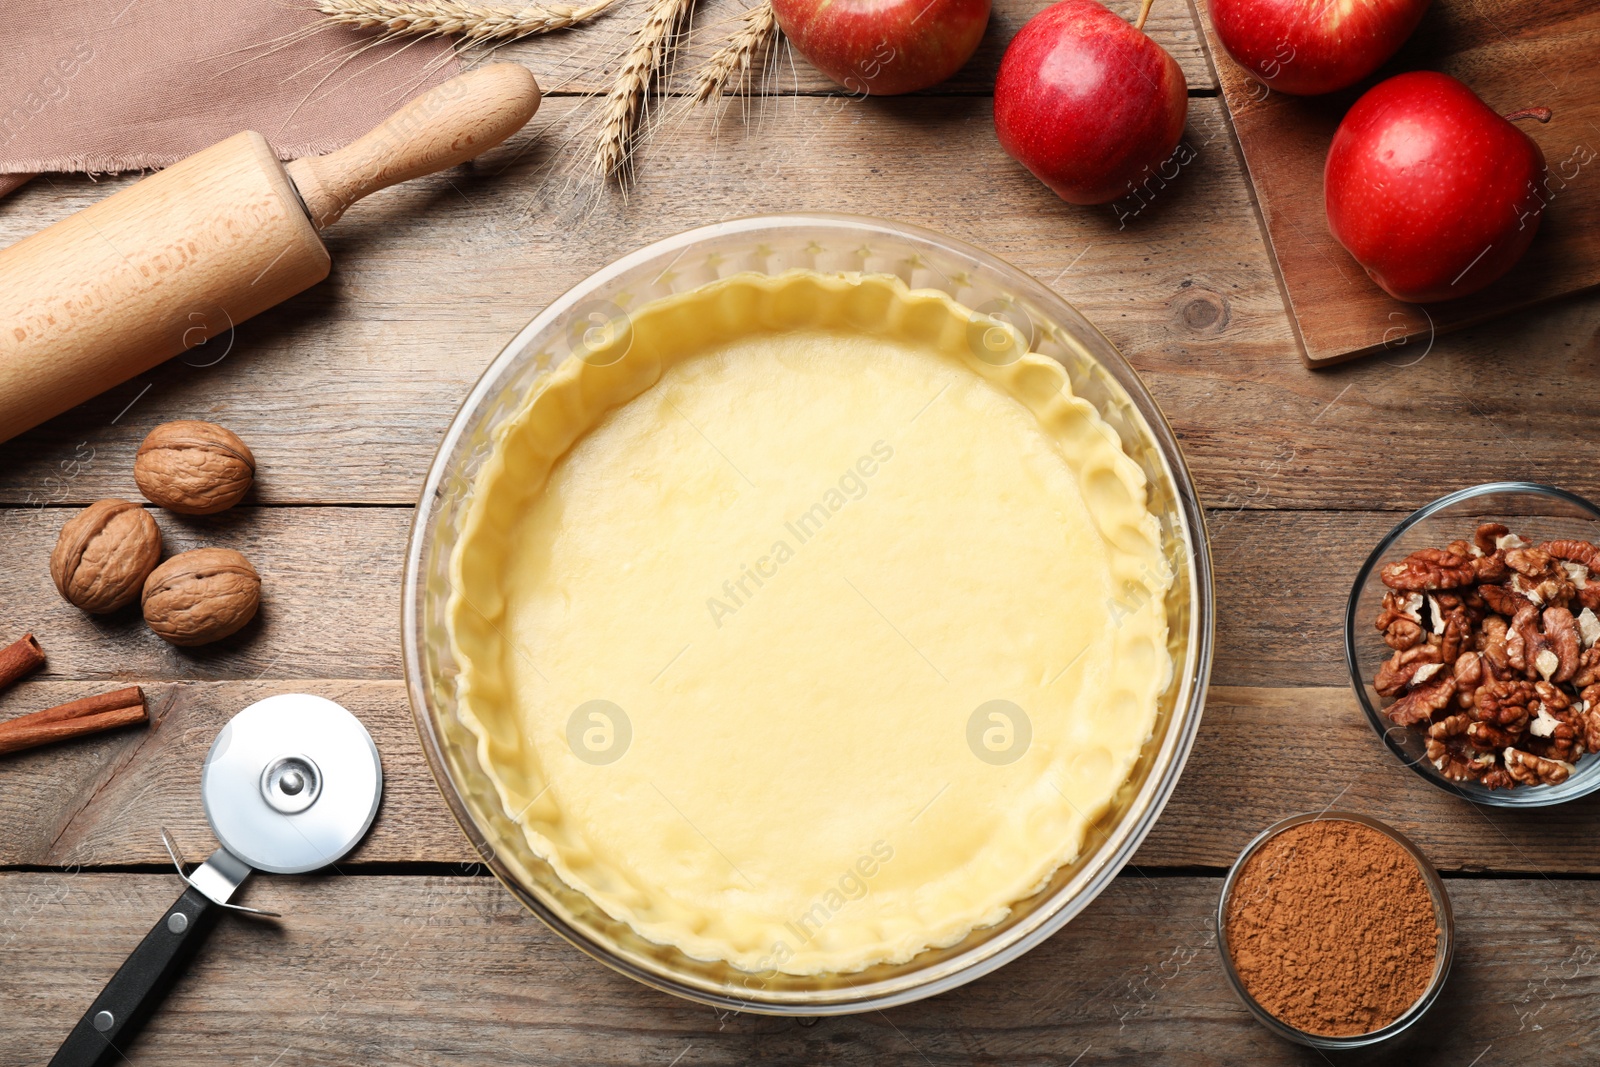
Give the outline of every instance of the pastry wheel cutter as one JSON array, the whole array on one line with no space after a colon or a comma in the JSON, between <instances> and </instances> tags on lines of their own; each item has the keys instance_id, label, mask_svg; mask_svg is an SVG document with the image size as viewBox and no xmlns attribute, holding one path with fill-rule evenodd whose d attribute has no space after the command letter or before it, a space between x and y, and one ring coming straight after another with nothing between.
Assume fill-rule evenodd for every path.
<instances>
[{"instance_id":1,"label":"pastry wheel cutter","mask_svg":"<svg viewBox=\"0 0 1600 1067\"><path fill-rule=\"evenodd\" d=\"M235 715L218 734L205 760L201 791L206 818L221 847L187 876L170 837L162 830L163 841L186 887L110 980L50 1061L52 1067L97 1067L124 1061L122 1048L155 1009L224 910L275 918L277 914L231 902L252 871L289 874L313 871L338 861L362 839L375 817L382 791L382 769L376 746L360 721L338 703L309 694L285 694L265 698Z\"/></svg>"}]
</instances>

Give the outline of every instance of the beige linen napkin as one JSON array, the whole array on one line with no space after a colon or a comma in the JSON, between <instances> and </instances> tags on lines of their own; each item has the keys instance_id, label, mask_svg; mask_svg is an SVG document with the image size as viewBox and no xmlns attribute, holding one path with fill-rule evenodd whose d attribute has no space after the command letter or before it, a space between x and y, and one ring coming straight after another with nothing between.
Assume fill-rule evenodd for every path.
<instances>
[{"instance_id":1,"label":"beige linen napkin","mask_svg":"<svg viewBox=\"0 0 1600 1067\"><path fill-rule=\"evenodd\" d=\"M448 42L436 39L377 44L370 32L324 25L307 0L3 0L0 9L0 197L38 171L112 172L165 166L244 129L262 133L284 160L333 150L370 128L412 96L456 73L459 66Z\"/></svg>"}]
</instances>

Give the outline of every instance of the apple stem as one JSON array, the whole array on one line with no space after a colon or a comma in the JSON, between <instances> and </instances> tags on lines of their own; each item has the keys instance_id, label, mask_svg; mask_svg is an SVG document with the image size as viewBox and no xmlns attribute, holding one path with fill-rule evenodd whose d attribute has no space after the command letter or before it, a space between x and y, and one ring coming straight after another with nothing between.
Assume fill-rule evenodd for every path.
<instances>
[{"instance_id":1,"label":"apple stem","mask_svg":"<svg viewBox=\"0 0 1600 1067\"><path fill-rule=\"evenodd\" d=\"M1509 121L1516 121L1521 119L1530 118L1534 119L1541 123L1548 123L1552 117L1552 110L1546 107L1530 107L1508 113L1503 117Z\"/></svg>"},{"instance_id":2,"label":"apple stem","mask_svg":"<svg viewBox=\"0 0 1600 1067\"><path fill-rule=\"evenodd\" d=\"M1153 4L1154 0L1143 0L1142 6L1137 20L1134 25L1136 30L1143 31L1147 19Z\"/></svg>"}]
</instances>

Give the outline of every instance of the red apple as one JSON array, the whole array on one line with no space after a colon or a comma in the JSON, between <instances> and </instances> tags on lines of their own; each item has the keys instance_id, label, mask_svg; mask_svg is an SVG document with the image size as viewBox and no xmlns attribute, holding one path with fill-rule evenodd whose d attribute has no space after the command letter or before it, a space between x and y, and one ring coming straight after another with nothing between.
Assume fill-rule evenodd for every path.
<instances>
[{"instance_id":1,"label":"red apple","mask_svg":"<svg viewBox=\"0 0 1600 1067\"><path fill-rule=\"evenodd\" d=\"M824 74L854 94L895 95L922 89L946 80L966 63L981 41L990 13L992 0L772 0L777 23L798 51Z\"/></svg>"},{"instance_id":2,"label":"red apple","mask_svg":"<svg viewBox=\"0 0 1600 1067\"><path fill-rule=\"evenodd\" d=\"M1544 203L1540 190L1546 167L1542 149L1508 119L1497 114L1461 82L1440 73L1423 71L1400 74L1373 87L1352 106L1334 135L1324 171L1325 203L1330 231L1388 294L1408 302L1430 302L1465 296L1492 284L1523 256L1538 227ZM1529 109L1511 115L1549 121L1547 109Z\"/></svg>"},{"instance_id":3,"label":"red apple","mask_svg":"<svg viewBox=\"0 0 1600 1067\"><path fill-rule=\"evenodd\" d=\"M1060 0L1031 19L1014 38L1002 59L994 99L996 133L1003 148L1062 198L1076 204L1106 203L1130 192L1171 157L1184 128L1188 100L1185 79L1174 58L1137 28L1093 0Z\"/></svg>"},{"instance_id":4,"label":"red apple","mask_svg":"<svg viewBox=\"0 0 1600 1067\"><path fill-rule=\"evenodd\" d=\"M1397 51L1416 29L1430 0L1209 0L1210 17L1219 39L1231 57L1272 89L1295 95L1322 94L1350 86L1373 72Z\"/></svg>"}]
</instances>

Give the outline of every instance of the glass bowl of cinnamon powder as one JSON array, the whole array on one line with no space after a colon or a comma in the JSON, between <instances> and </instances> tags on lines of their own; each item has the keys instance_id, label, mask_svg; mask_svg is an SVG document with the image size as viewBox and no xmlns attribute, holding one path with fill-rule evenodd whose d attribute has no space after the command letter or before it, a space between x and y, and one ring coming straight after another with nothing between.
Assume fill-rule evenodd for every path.
<instances>
[{"instance_id":1,"label":"glass bowl of cinnamon powder","mask_svg":"<svg viewBox=\"0 0 1600 1067\"><path fill-rule=\"evenodd\" d=\"M1381 822L1356 813L1327 811L1297 815L1270 826L1245 848L1224 882L1218 913L1218 940L1227 976L1244 1004L1268 1029L1289 1040L1320 1049L1355 1049L1388 1040L1414 1024L1433 1005L1445 983L1453 955L1453 918L1445 887L1432 865L1411 841Z\"/></svg>"}]
</instances>

